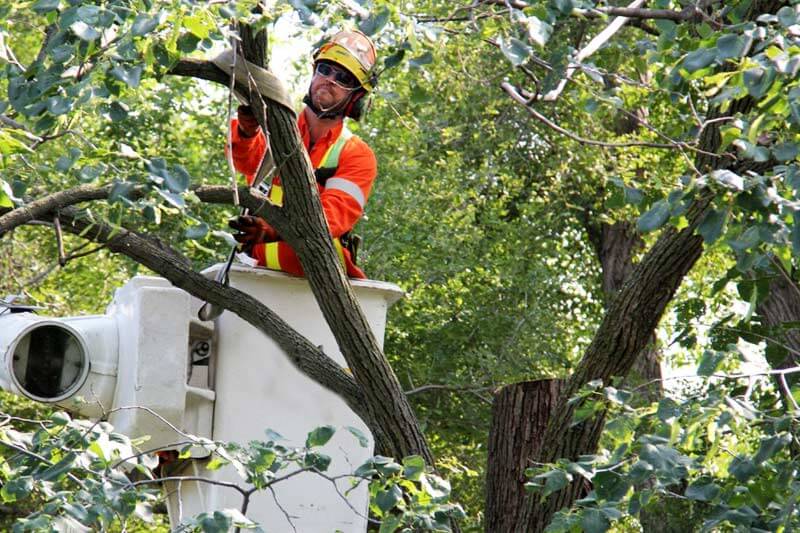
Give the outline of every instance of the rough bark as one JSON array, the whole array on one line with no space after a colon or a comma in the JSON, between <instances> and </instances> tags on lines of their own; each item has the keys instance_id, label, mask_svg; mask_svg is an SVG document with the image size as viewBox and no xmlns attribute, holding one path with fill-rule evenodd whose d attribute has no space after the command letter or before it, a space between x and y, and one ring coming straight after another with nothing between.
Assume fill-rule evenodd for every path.
<instances>
[{"instance_id":1,"label":"rough bark","mask_svg":"<svg viewBox=\"0 0 800 533\"><path fill-rule=\"evenodd\" d=\"M539 454L543 435L550 413L554 407L563 384L562 380L542 380L512 384L504 387L495 395L492 413L492 424L489 437L486 483L486 509L484 523L486 533L505 532L513 530L517 512L522 508L526 492L523 484L527 481L525 470L532 465L528 459Z\"/></svg>"},{"instance_id":2,"label":"rough bark","mask_svg":"<svg viewBox=\"0 0 800 533\"><path fill-rule=\"evenodd\" d=\"M790 275L780 264L774 264L773 267L776 273L769 286L769 295L757 306L757 312L764 318L764 325L774 328L778 328L787 323L800 321L800 288ZM776 336L776 340L783 346L782 360L772 363L773 369L786 369L800 364L800 329L796 328L784 332ZM793 381L789 379L783 380L776 378L776 387L781 391L786 409L792 409L791 400L786 396L791 394L787 387Z\"/></svg>"},{"instance_id":3,"label":"rough bark","mask_svg":"<svg viewBox=\"0 0 800 533\"><path fill-rule=\"evenodd\" d=\"M607 307L634 270L633 258L644 246L641 236L633 223L626 221L618 221L613 224L599 223L586 219L584 225L601 265L602 275L601 287ZM659 351L656 347L654 332L649 343L636 359L627 380L628 385L637 386L648 383L642 391L640 400L648 403L660 399L663 393Z\"/></svg>"}]
</instances>

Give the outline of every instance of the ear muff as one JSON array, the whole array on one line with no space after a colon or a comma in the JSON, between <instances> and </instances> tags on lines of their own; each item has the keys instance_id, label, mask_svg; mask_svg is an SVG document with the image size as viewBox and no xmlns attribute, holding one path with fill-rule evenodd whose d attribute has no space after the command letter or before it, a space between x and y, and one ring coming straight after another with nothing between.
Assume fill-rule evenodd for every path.
<instances>
[{"instance_id":1,"label":"ear muff","mask_svg":"<svg viewBox=\"0 0 800 533\"><path fill-rule=\"evenodd\" d=\"M352 96L351 100L344 112L344 115L357 121L362 117L367 107L366 91L362 89Z\"/></svg>"}]
</instances>

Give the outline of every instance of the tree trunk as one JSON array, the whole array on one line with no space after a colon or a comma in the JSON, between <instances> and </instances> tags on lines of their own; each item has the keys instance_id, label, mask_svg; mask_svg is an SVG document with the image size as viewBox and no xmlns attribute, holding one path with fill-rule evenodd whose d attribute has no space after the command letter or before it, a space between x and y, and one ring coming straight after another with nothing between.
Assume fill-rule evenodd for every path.
<instances>
[{"instance_id":1,"label":"tree trunk","mask_svg":"<svg viewBox=\"0 0 800 533\"><path fill-rule=\"evenodd\" d=\"M619 221L612 224L603 223L597 224L585 219L584 225L597 254L602 270L602 281L601 286L607 309L613 299L634 270L633 256L644 246L641 236L633 223L628 221ZM637 400L644 404L659 400L663 396L662 377L660 362L660 353L656 346L656 338L654 332L649 343L635 360L634 365L626 379L626 384L631 387L647 384L641 391L641 395Z\"/></svg>"},{"instance_id":2,"label":"tree trunk","mask_svg":"<svg viewBox=\"0 0 800 533\"><path fill-rule=\"evenodd\" d=\"M769 295L757 306L757 313L763 317L764 325L777 329L787 323L800 321L800 288L782 266L778 264L772 264L777 275L771 282L769 288ZM775 335L775 340L782 345L780 356L776 359L771 357L770 363L773 369L785 369L798 365L800 361L800 329L796 328ZM776 386L781 392L785 408L790 411L793 407L790 399L791 393L789 388L797 379L788 377L784 379L776 376Z\"/></svg>"},{"instance_id":3,"label":"tree trunk","mask_svg":"<svg viewBox=\"0 0 800 533\"><path fill-rule=\"evenodd\" d=\"M492 425L489 438L486 486L485 532L490 533L512 531L518 511L523 505L525 497L525 470L532 465L528 458L538 456L549 414L554 407L563 384L563 380L541 380L506 385L495 395L492 414Z\"/></svg>"}]
</instances>

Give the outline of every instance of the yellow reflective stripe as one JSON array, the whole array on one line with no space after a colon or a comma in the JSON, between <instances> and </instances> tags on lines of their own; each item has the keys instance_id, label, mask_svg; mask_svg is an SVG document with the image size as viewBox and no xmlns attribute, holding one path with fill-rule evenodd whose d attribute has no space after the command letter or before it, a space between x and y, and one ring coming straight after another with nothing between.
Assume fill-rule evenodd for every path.
<instances>
[{"instance_id":1,"label":"yellow reflective stripe","mask_svg":"<svg viewBox=\"0 0 800 533\"><path fill-rule=\"evenodd\" d=\"M265 248L266 268L276 270L281 270L279 259L278 248L279 242L271 242L265 244Z\"/></svg>"},{"instance_id":2,"label":"yellow reflective stripe","mask_svg":"<svg viewBox=\"0 0 800 533\"><path fill-rule=\"evenodd\" d=\"M343 247L339 238L334 238L333 241L336 250L342 265L346 267L345 257L344 254Z\"/></svg>"},{"instance_id":3,"label":"yellow reflective stripe","mask_svg":"<svg viewBox=\"0 0 800 533\"><path fill-rule=\"evenodd\" d=\"M283 193L281 185L277 184L273 184L270 190L269 199L275 204L279 206L283 206Z\"/></svg>"},{"instance_id":4,"label":"yellow reflective stripe","mask_svg":"<svg viewBox=\"0 0 800 533\"><path fill-rule=\"evenodd\" d=\"M325 153L318 168L338 168L339 158L344 145L353 135L346 126L343 126L341 133L337 139L328 149Z\"/></svg>"}]
</instances>

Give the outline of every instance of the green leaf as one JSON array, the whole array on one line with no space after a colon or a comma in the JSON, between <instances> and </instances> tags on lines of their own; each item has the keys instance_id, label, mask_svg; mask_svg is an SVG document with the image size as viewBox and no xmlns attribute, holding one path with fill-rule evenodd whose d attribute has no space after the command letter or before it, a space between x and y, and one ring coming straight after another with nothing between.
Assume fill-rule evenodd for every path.
<instances>
[{"instance_id":1,"label":"green leaf","mask_svg":"<svg viewBox=\"0 0 800 533\"><path fill-rule=\"evenodd\" d=\"M386 515L380 524L379 533L394 533L400 526L403 520L402 515Z\"/></svg>"},{"instance_id":2,"label":"green leaf","mask_svg":"<svg viewBox=\"0 0 800 533\"><path fill-rule=\"evenodd\" d=\"M640 232L645 233L656 230L665 224L669 218L670 214L670 208L669 203L665 200L659 200L652 206L650 210L640 216L638 223L638 228Z\"/></svg>"},{"instance_id":3,"label":"green leaf","mask_svg":"<svg viewBox=\"0 0 800 533\"><path fill-rule=\"evenodd\" d=\"M547 43L552 35L553 29L551 25L532 15L527 18L527 29L528 37L536 44L541 47L544 47Z\"/></svg>"},{"instance_id":4,"label":"green leaf","mask_svg":"<svg viewBox=\"0 0 800 533\"><path fill-rule=\"evenodd\" d=\"M396 52L392 54L384 59L384 69L392 68L399 64L405 56L406 51L405 49L401 49Z\"/></svg>"},{"instance_id":5,"label":"green leaf","mask_svg":"<svg viewBox=\"0 0 800 533\"><path fill-rule=\"evenodd\" d=\"M81 168L81 169L78 173L78 177L81 181L86 182L91 182L97 180L105 171L106 167L102 164L98 164L96 165L87 165Z\"/></svg>"},{"instance_id":6,"label":"green leaf","mask_svg":"<svg viewBox=\"0 0 800 533\"><path fill-rule=\"evenodd\" d=\"M498 39L498 43L502 52L509 61L516 67L522 65L532 55L532 49L527 45L514 37L509 39Z\"/></svg>"},{"instance_id":7,"label":"green leaf","mask_svg":"<svg viewBox=\"0 0 800 533\"><path fill-rule=\"evenodd\" d=\"M639 205L644 199L644 195L641 190L632 187L624 186L624 199L626 203L635 205Z\"/></svg>"},{"instance_id":8,"label":"green leaf","mask_svg":"<svg viewBox=\"0 0 800 533\"><path fill-rule=\"evenodd\" d=\"M209 226L205 223L201 223L190 227L185 230L185 238L193 240L199 240L204 238L208 234L209 230Z\"/></svg>"},{"instance_id":9,"label":"green leaf","mask_svg":"<svg viewBox=\"0 0 800 533\"><path fill-rule=\"evenodd\" d=\"M308 434L306 442L306 447L311 448L325 445L331 438L337 429L333 426L328 425L326 426L317 427Z\"/></svg>"},{"instance_id":10,"label":"green leaf","mask_svg":"<svg viewBox=\"0 0 800 533\"><path fill-rule=\"evenodd\" d=\"M782 449L790 444L792 440L791 435L785 433L780 435L776 435L762 440L758 451L754 457L753 460L755 464L760 464L771 458Z\"/></svg>"},{"instance_id":11,"label":"green leaf","mask_svg":"<svg viewBox=\"0 0 800 533\"><path fill-rule=\"evenodd\" d=\"M304 462L305 467L311 467L315 469L320 472L325 472L329 467L332 460L330 456L323 454L315 452L310 452L305 455Z\"/></svg>"},{"instance_id":12,"label":"green leaf","mask_svg":"<svg viewBox=\"0 0 800 533\"><path fill-rule=\"evenodd\" d=\"M653 466L649 463L640 459L631 467L628 473L631 482L636 483L642 483L650 478L654 470Z\"/></svg>"},{"instance_id":13,"label":"green leaf","mask_svg":"<svg viewBox=\"0 0 800 533\"><path fill-rule=\"evenodd\" d=\"M135 184L130 182L115 182L113 185L108 198L109 203L114 203L125 199L129 199L131 192L135 189Z\"/></svg>"},{"instance_id":14,"label":"green leaf","mask_svg":"<svg viewBox=\"0 0 800 533\"><path fill-rule=\"evenodd\" d=\"M79 20L70 25L70 29L82 40L90 42L98 39L102 34L84 22Z\"/></svg>"},{"instance_id":15,"label":"green leaf","mask_svg":"<svg viewBox=\"0 0 800 533\"><path fill-rule=\"evenodd\" d=\"M728 472L738 480L743 483L747 481L756 474L757 468L753 461L748 458L740 456L736 456L731 462L728 468Z\"/></svg>"},{"instance_id":16,"label":"green leaf","mask_svg":"<svg viewBox=\"0 0 800 533\"><path fill-rule=\"evenodd\" d=\"M134 36L142 36L148 34L156 28L158 24L158 17L151 17L146 14L138 14L136 17L131 27L131 34Z\"/></svg>"},{"instance_id":17,"label":"green leaf","mask_svg":"<svg viewBox=\"0 0 800 533\"><path fill-rule=\"evenodd\" d=\"M797 24L798 20L797 13L794 7L784 6L777 13L777 18L780 23L783 27L788 28L793 25Z\"/></svg>"},{"instance_id":18,"label":"green leaf","mask_svg":"<svg viewBox=\"0 0 800 533\"><path fill-rule=\"evenodd\" d=\"M125 119L128 115L128 111L127 106L123 103L117 101L113 101L109 106L109 116L113 122L117 122Z\"/></svg>"},{"instance_id":19,"label":"green leaf","mask_svg":"<svg viewBox=\"0 0 800 533\"><path fill-rule=\"evenodd\" d=\"M405 468L404 469L403 476L413 481L419 481L425 470L425 461L420 455L413 455L404 458L402 462Z\"/></svg>"},{"instance_id":20,"label":"green leaf","mask_svg":"<svg viewBox=\"0 0 800 533\"><path fill-rule=\"evenodd\" d=\"M14 208L14 202L12 201L13 195L11 188L8 183L4 180L0 178L0 207L9 208Z\"/></svg>"},{"instance_id":21,"label":"green leaf","mask_svg":"<svg viewBox=\"0 0 800 533\"><path fill-rule=\"evenodd\" d=\"M776 77L776 73L775 69L771 67L766 68L758 67L746 70L743 74L743 78L744 84L747 89L749 94L755 98L761 98L768 91Z\"/></svg>"},{"instance_id":22,"label":"green leaf","mask_svg":"<svg viewBox=\"0 0 800 533\"><path fill-rule=\"evenodd\" d=\"M365 448L369 446L370 441L368 437L359 429L351 426L344 426L353 436L355 436L360 446Z\"/></svg>"},{"instance_id":23,"label":"green leaf","mask_svg":"<svg viewBox=\"0 0 800 533\"><path fill-rule=\"evenodd\" d=\"M202 517L198 522L201 528L204 533L228 533L233 525L233 519L224 513L216 510L212 515L205 514L200 516Z\"/></svg>"},{"instance_id":24,"label":"green leaf","mask_svg":"<svg viewBox=\"0 0 800 533\"><path fill-rule=\"evenodd\" d=\"M606 516L599 510L594 508L589 508L584 511L580 523L582 530L586 533L605 533L610 527L610 523Z\"/></svg>"},{"instance_id":25,"label":"green leaf","mask_svg":"<svg viewBox=\"0 0 800 533\"><path fill-rule=\"evenodd\" d=\"M627 493L630 487L629 482L624 479L624 477L612 471L601 471L596 473L592 481L598 498L610 501L619 501L623 499Z\"/></svg>"},{"instance_id":26,"label":"green leaf","mask_svg":"<svg viewBox=\"0 0 800 533\"><path fill-rule=\"evenodd\" d=\"M742 251L758 246L761 242L761 236L758 227L753 226L748 228L740 235L736 239L729 241L729 245L735 250Z\"/></svg>"},{"instance_id":27,"label":"green leaf","mask_svg":"<svg viewBox=\"0 0 800 533\"><path fill-rule=\"evenodd\" d=\"M572 480L572 476L562 470L554 469L534 477L534 481L540 483L544 482L542 493L542 497L545 497L564 488Z\"/></svg>"},{"instance_id":28,"label":"green leaf","mask_svg":"<svg viewBox=\"0 0 800 533\"><path fill-rule=\"evenodd\" d=\"M744 178L733 172L728 170L714 170L708 176L721 185L729 189L740 192L744 190Z\"/></svg>"},{"instance_id":29,"label":"green leaf","mask_svg":"<svg viewBox=\"0 0 800 533\"><path fill-rule=\"evenodd\" d=\"M565 14L570 14L574 7L575 7L574 0L551 0L554 6L560 13Z\"/></svg>"},{"instance_id":30,"label":"green leaf","mask_svg":"<svg viewBox=\"0 0 800 533\"><path fill-rule=\"evenodd\" d=\"M697 370L697 374L701 376L709 376L714 373L725 358L726 354L725 353L712 350L706 350L702 357Z\"/></svg>"},{"instance_id":31,"label":"green leaf","mask_svg":"<svg viewBox=\"0 0 800 533\"><path fill-rule=\"evenodd\" d=\"M33 489L33 478L30 476L20 476L6 481L0 490L0 498L6 503L18 501L23 499L29 495Z\"/></svg>"},{"instance_id":32,"label":"green leaf","mask_svg":"<svg viewBox=\"0 0 800 533\"><path fill-rule=\"evenodd\" d=\"M783 162L796 160L800 151L800 146L794 142L788 142L776 145L772 150L774 155L777 160Z\"/></svg>"},{"instance_id":33,"label":"green leaf","mask_svg":"<svg viewBox=\"0 0 800 533\"><path fill-rule=\"evenodd\" d=\"M196 48L201 39L192 33L190 32L186 32L178 38L177 42L177 46L178 50L184 53L189 53L193 52Z\"/></svg>"},{"instance_id":34,"label":"green leaf","mask_svg":"<svg viewBox=\"0 0 800 533\"><path fill-rule=\"evenodd\" d=\"M32 9L38 13L45 13L51 11L59 9L60 4L60 0L39 0L33 4Z\"/></svg>"},{"instance_id":35,"label":"green leaf","mask_svg":"<svg viewBox=\"0 0 800 533\"><path fill-rule=\"evenodd\" d=\"M679 404L671 398L667 397L659 400L656 414L658 419L665 423L669 423L680 416L681 412Z\"/></svg>"},{"instance_id":36,"label":"green leaf","mask_svg":"<svg viewBox=\"0 0 800 533\"><path fill-rule=\"evenodd\" d=\"M710 245L716 241L722 234L728 215L729 210L718 210L712 209L706 213L702 221L698 227L698 232L703 238L705 243Z\"/></svg>"},{"instance_id":37,"label":"green leaf","mask_svg":"<svg viewBox=\"0 0 800 533\"><path fill-rule=\"evenodd\" d=\"M717 58L717 53L715 49L701 48L690 53L686 56L682 64L684 69L691 73L706 67L712 63Z\"/></svg>"},{"instance_id":38,"label":"green leaf","mask_svg":"<svg viewBox=\"0 0 800 533\"><path fill-rule=\"evenodd\" d=\"M182 165L175 165L172 170L173 171L165 174L165 184L170 191L174 193L182 193L188 189L190 182L190 175Z\"/></svg>"},{"instance_id":39,"label":"green leaf","mask_svg":"<svg viewBox=\"0 0 800 533\"><path fill-rule=\"evenodd\" d=\"M0 129L0 155L9 155L17 153L30 152L31 150L25 143L15 137L10 131L6 130Z\"/></svg>"},{"instance_id":40,"label":"green leaf","mask_svg":"<svg viewBox=\"0 0 800 533\"><path fill-rule=\"evenodd\" d=\"M409 66L413 68L420 68L425 65L430 64L433 60L432 52L428 51L423 54L409 60Z\"/></svg>"},{"instance_id":41,"label":"green leaf","mask_svg":"<svg viewBox=\"0 0 800 533\"><path fill-rule=\"evenodd\" d=\"M158 194L165 200L170 204L175 207L181 209L185 208L186 204L184 198L180 195L167 190L161 189L157 189Z\"/></svg>"},{"instance_id":42,"label":"green leaf","mask_svg":"<svg viewBox=\"0 0 800 533\"><path fill-rule=\"evenodd\" d=\"M59 478L69 472L72 468L77 456L74 452L70 452L63 457L59 462L51 466L41 473L36 475L36 478L43 481L51 481Z\"/></svg>"},{"instance_id":43,"label":"green leaf","mask_svg":"<svg viewBox=\"0 0 800 533\"><path fill-rule=\"evenodd\" d=\"M375 35L379 31L386 25L390 17L389 9L385 7L378 12L373 14L366 20L359 24L359 30L369 36Z\"/></svg>"},{"instance_id":44,"label":"green leaf","mask_svg":"<svg viewBox=\"0 0 800 533\"><path fill-rule=\"evenodd\" d=\"M395 507L402 499L402 490L396 485L391 485L387 490L379 490L375 498L375 503L382 512L386 513Z\"/></svg>"},{"instance_id":45,"label":"green leaf","mask_svg":"<svg viewBox=\"0 0 800 533\"><path fill-rule=\"evenodd\" d=\"M138 87L143 69L143 65L135 65L127 68L121 64L117 64L114 68L109 71L112 76L133 88Z\"/></svg>"},{"instance_id":46,"label":"green leaf","mask_svg":"<svg viewBox=\"0 0 800 533\"><path fill-rule=\"evenodd\" d=\"M716 42L717 52L717 59L721 61L730 58L740 58L744 52L745 46L744 40L741 36L733 34L726 34L718 38Z\"/></svg>"},{"instance_id":47,"label":"green leaf","mask_svg":"<svg viewBox=\"0 0 800 533\"><path fill-rule=\"evenodd\" d=\"M713 483L707 482L695 482L688 486L685 493L685 497L697 501L711 501L718 496L721 491L720 487Z\"/></svg>"},{"instance_id":48,"label":"green leaf","mask_svg":"<svg viewBox=\"0 0 800 533\"><path fill-rule=\"evenodd\" d=\"M65 426L72 420L69 414L63 411L59 411L54 413L50 416L50 420L57 426Z\"/></svg>"},{"instance_id":49,"label":"green leaf","mask_svg":"<svg viewBox=\"0 0 800 533\"><path fill-rule=\"evenodd\" d=\"M68 112L72 109L73 102L70 98L58 96L54 96L47 99L47 111L56 116L64 114Z\"/></svg>"}]
</instances>

